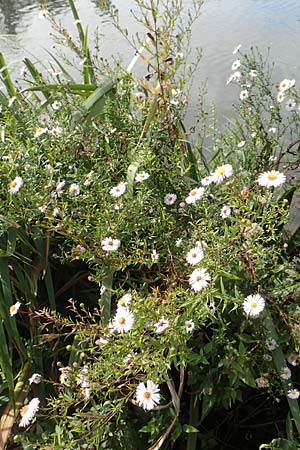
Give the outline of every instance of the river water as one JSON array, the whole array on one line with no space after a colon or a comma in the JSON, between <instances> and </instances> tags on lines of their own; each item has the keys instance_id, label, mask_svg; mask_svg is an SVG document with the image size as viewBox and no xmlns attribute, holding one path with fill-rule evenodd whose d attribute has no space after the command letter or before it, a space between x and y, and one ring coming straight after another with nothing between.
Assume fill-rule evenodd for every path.
<instances>
[{"instance_id":1,"label":"river water","mask_svg":"<svg viewBox=\"0 0 300 450\"><path fill-rule=\"evenodd\" d=\"M232 103L238 99L238 87L232 85L226 86L226 79L231 70L231 64L236 57L231 53L238 44L242 44L241 51L247 52L256 45L265 56L269 53L270 61L275 61L274 81L279 81L284 78L295 79L299 86L300 52L299 37L300 25L300 0L204 0L201 16L194 25L192 40L192 48L201 47L203 56L193 84L186 123L191 124L197 112L197 98L201 81L207 80L207 89L206 104L215 99L217 112L222 124L232 115ZM32 0L0 0L0 48L15 75L19 73L24 56L28 56L35 62L40 61L50 68L50 58L46 51L53 43L49 36L50 24L39 17L39 2ZM91 37L97 28L101 36L100 47L103 56L109 59L121 57L126 67L134 53L125 40L113 26L109 11L108 4L119 11L120 23L132 33L139 32L145 33L132 17L131 10L137 11L135 0L112 0L75 0L83 24L88 24ZM47 7L75 37L76 30L67 0L49 0ZM193 0L183 0L184 6L188 7Z\"/></svg>"}]
</instances>

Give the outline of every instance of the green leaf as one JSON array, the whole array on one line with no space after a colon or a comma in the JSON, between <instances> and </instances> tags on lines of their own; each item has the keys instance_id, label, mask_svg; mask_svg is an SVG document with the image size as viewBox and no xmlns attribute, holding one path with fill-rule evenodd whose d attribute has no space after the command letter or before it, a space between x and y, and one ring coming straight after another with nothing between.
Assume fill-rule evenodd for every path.
<instances>
[{"instance_id":1,"label":"green leaf","mask_svg":"<svg viewBox=\"0 0 300 450\"><path fill-rule=\"evenodd\" d=\"M284 439L281 438L277 439L273 439L271 443L269 444L262 444L259 448L259 450L265 449L276 450L296 450L299 448L298 447L294 442Z\"/></svg>"},{"instance_id":2,"label":"green leaf","mask_svg":"<svg viewBox=\"0 0 300 450\"><path fill-rule=\"evenodd\" d=\"M184 424L186 425L183 425L183 431L186 433L195 433L199 432L199 430L193 426L188 424Z\"/></svg>"},{"instance_id":3,"label":"green leaf","mask_svg":"<svg viewBox=\"0 0 300 450\"><path fill-rule=\"evenodd\" d=\"M14 399L14 377L12 367L11 359L9 354L7 342L2 320L0 320L0 363L1 369L4 374L8 387L12 399Z\"/></svg>"},{"instance_id":4,"label":"green leaf","mask_svg":"<svg viewBox=\"0 0 300 450\"><path fill-rule=\"evenodd\" d=\"M114 272L108 267L107 266L105 273L106 271L106 275L102 282L102 287L105 288L104 292L102 293L101 298L103 306L103 321L106 326L109 322L111 314L111 289L113 284Z\"/></svg>"},{"instance_id":5,"label":"green leaf","mask_svg":"<svg viewBox=\"0 0 300 450\"><path fill-rule=\"evenodd\" d=\"M0 73L1 79L6 88L7 91L10 97L16 96L17 92L11 79L6 63L4 57L2 53L0 53Z\"/></svg>"}]
</instances>

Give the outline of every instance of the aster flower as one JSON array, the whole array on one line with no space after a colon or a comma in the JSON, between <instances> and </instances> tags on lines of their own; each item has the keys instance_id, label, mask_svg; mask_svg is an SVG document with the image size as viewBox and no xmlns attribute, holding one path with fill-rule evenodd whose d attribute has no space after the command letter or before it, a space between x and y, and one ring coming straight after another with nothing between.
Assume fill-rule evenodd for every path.
<instances>
[{"instance_id":1,"label":"aster flower","mask_svg":"<svg viewBox=\"0 0 300 450\"><path fill-rule=\"evenodd\" d=\"M240 100L244 100L248 98L249 95L248 90L244 89L246 90L242 90L240 93Z\"/></svg>"},{"instance_id":2,"label":"aster flower","mask_svg":"<svg viewBox=\"0 0 300 450\"><path fill-rule=\"evenodd\" d=\"M67 380L71 374L72 370L70 366L66 366L66 367L59 368L59 370L61 373L59 379L61 384L66 384Z\"/></svg>"},{"instance_id":3,"label":"aster flower","mask_svg":"<svg viewBox=\"0 0 300 450\"><path fill-rule=\"evenodd\" d=\"M229 217L231 213L231 208L227 205L223 205L225 206L222 206L220 214L223 219L225 219Z\"/></svg>"},{"instance_id":4,"label":"aster flower","mask_svg":"<svg viewBox=\"0 0 300 450\"><path fill-rule=\"evenodd\" d=\"M16 302L16 303L12 305L9 307L10 315L13 316L17 314L21 305L21 303L20 302Z\"/></svg>"},{"instance_id":5,"label":"aster flower","mask_svg":"<svg viewBox=\"0 0 300 450\"><path fill-rule=\"evenodd\" d=\"M191 320L187 320L189 321L185 321L185 326L187 334L188 333L192 332L194 330L195 326L194 322Z\"/></svg>"},{"instance_id":6,"label":"aster flower","mask_svg":"<svg viewBox=\"0 0 300 450\"><path fill-rule=\"evenodd\" d=\"M69 188L69 194L72 196L78 196L80 193L80 188L78 184L74 183L72 183Z\"/></svg>"},{"instance_id":7,"label":"aster flower","mask_svg":"<svg viewBox=\"0 0 300 450\"><path fill-rule=\"evenodd\" d=\"M61 135L62 133L62 128L58 126L56 126L51 129L49 131L51 135L57 137Z\"/></svg>"},{"instance_id":8,"label":"aster flower","mask_svg":"<svg viewBox=\"0 0 300 450\"><path fill-rule=\"evenodd\" d=\"M277 187L284 183L286 180L286 176L278 171L273 170L271 171L265 172L259 175L257 181L259 184L261 186L269 188L272 187Z\"/></svg>"},{"instance_id":9,"label":"aster flower","mask_svg":"<svg viewBox=\"0 0 300 450\"><path fill-rule=\"evenodd\" d=\"M279 91L284 92L288 90L295 85L295 80L293 80L285 79L281 81L279 85Z\"/></svg>"},{"instance_id":10,"label":"aster flower","mask_svg":"<svg viewBox=\"0 0 300 450\"><path fill-rule=\"evenodd\" d=\"M203 249L200 247L193 247L186 255L186 261L191 265L195 265L199 263L203 258L204 256Z\"/></svg>"},{"instance_id":11,"label":"aster flower","mask_svg":"<svg viewBox=\"0 0 300 450\"><path fill-rule=\"evenodd\" d=\"M264 310L265 304L265 300L258 294L254 294L256 295L250 295L246 297L243 303L243 308L246 314L251 317L256 317Z\"/></svg>"},{"instance_id":12,"label":"aster flower","mask_svg":"<svg viewBox=\"0 0 300 450\"><path fill-rule=\"evenodd\" d=\"M152 380L148 380L146 386L142 381L138 386L136 392L136 397L138 405L142 407L145 410L150 410L160 403L160 394L159 385L155 384Z\"/></svg>"},{"instance_id":13,"label":"aster flower","mask_svg":"<svg viewBox=\"0 0 300 450\"><path fill-rule=\"evenodd\" d=\"M239 71L235 71L235 72L230 74L228 78L226 83L227 85L231 83L232 81L236 81L240 79L241 77L241 72Z\"/></svg>"},{"instance_id":14,"label":"aster flower","mask_svg":"<svg viewBox=\"0 0 300 450\"><path fill-rule=\"evenodd\" d=\"M60 109L62 105L62 103L56 100L56 101L53 102L51 106L52 106L53 109L56 110Z\"/></svg>"},{"instance_id":15,"label":"aster flower","mask_svg":"<svg viewBox=\"0 0 300 450\"><path fill-rule=\"evenodd\" d=\"M203 196L205 191L203 187L198 187L200 188L195 188L190 191L187 198L185 200L187 204L193 204L197 202Z\"/></svg>"},{"instance_id":16,"label":"aster flower","mask_svg":"<svg viewBox=\"0 0 300 450\"><path fill-rule=\"evenodd\" d=\"M119 298L118 305L121 306L128 307L132 299L132 295L129 293L124 294L120 299Z\"/></svg>"},{"instance_id":17,"label":"aster flower","mask_svg":"<svg viewBox=\"0 0 300 450\"><path fill-rule=\"evenodd\" d=\"M177 198L177 195L172 193L169 193L165 195L164 199L164 203L167 205L172 205L176 202Z\"/></svg>"},{"instance_id":18,"label":"aster flower","mask_svg":"<svg viewBox=\"0 0 300 450\"><path fill-rule=\"evenodd\" d=\"M118 185L110 189L110 193L113 197L117 197L116 198L121 196L125 193L127 184L126 182L120 182Z\"/></svg>"},{"instance_id":19,"label":"aster flower","mask_svg":"<svg viewBox=\"0 0 300 450\"><path fill-rule=\"evenodd\" d=\"M237 146L238 148L242 148L245 144L246 143L245 140L241 140L238 144Z\"/></svg>"},{"instance_id":20,"label":"aster flower","mask_svg":"<svg viewBox=\"0 0 300 450\"><path fill-rule=\"evenodd\" d=\"M19 424L19 427L26 427L30 424L37 412L39 408L39 406L40 400L37 398L33 398L28 404L21 408L20 413L22 418Z\"/></svg>"},{"instance_id":21,"label":"aster flower","mask_svg":"<svg viewBox=\"0 0 300 450\"><path fill-rule=\"evenodd\" d=\"M283 379L287 380L291 378L291 370L287 367L283 367L282 366L281 371L280 377Z\"/></svg>"},{"instance_id":22,"label":"aster flower","mask_svg":"<svg viewBox=\"0 0 300 450\"><path fill-rule=\"evenodd\" d=\"M253 69L251 71L250 69L249 75L252 79L253 78L257 77L258 73L257 74L257 70Z\"/></svg>"},{"instance_id":23,"label":"aster flower","mask_svg":"<svg viewBox=\"0 0 300 450\"><path fill-rule=\"evenodd\" d=\"M117 251L120 246L121 241L117 239L113 239L110 237L106 237L108 238L104 238L101 242L101 245L103 250L108 252L109 251Z\"/></svg>"},{"instance_id":24,"label":"aster flower","mask_svg":"<svg viewBox=\"0 0 300 450\"><path fill-rule=\"evenodd\" d=\"M268 338L266 341L266 345L269 351L272 351L276 349L278 345L277 344L276 340L273 338Z\"/></svg>"},{"instance_id":25,"label":"aster flower","mask_svg":"<svg viewBox=\"0 0 300 450\"><path fill-rule=\"evenodd\" d=\"M212 175L212 178L215 183L219 184L225 180L225 178L228 178L232 176L233 174L233 169L232 165L228 164L224 164L224 165L217 167L215 171Z\"/></svg>"},{"instance_id":26,"label":"aster flower","mask_svg":"<svg viewBox=\"0 0 300 450\"><path fill-rule=\"evenodd\" d=\"M163 317L155 324L154 323L155 328L155 332L158 334L160 334L164 331L169 327L169 321Z\"/></svg>"},{"instance_id":27,"label":"aster flower","mask_svg":"<svg viewBox=\"0 0 300 450\"><path fill-rule=\"evenodd\" d=\"M294 99L289 99L286 103L286 108L289 112L290 111L296 108L296 103Z\"/></svg>"},{"instance_id":28,"label":"aster flower","mask_svg":"<svg viewBox=\"0 0 300 450\"><path fill-rule=\"evenodd\" d=\"M134 323L134 317L133 313L128 310L129 309L122 306L118 306L117 311L112 321L112 327L113 331L115 331L119 333L124 333L130 331Z\"/></svg>"},{"instance_id":29,"label":"aster flower","mask_svg":"<svg viewBox=\"0 0 300 450\"><path fill-rule=\"evenodd\" d=\"M232 53L232 54L236 54L240 49L242 46L241 44L238 44L234 49Z\"/></svg>"},{"instance_id":30,"label":"aster flower","mask_svg":"<svg viewBox=\"0 0 300 450\"><path fill-rule=\"evenodd\" d=\"M298 399L300 395L300 392L296 389L292 389L288 390L287 396L291 399Z\"/></svg>"},{"instance_id":31,"label":"aster flower","mask_svg":"<svg viewBox=\"0 0 300 450\"><path fill-rule=\"evenodd\" d=\"M86 176L86 180L84 182L84 186L89 186L93 181L93 179L92 179L94 171L93 170L89 172Z\"/></svg>"},{"instance_id":32,"label":"aster flower","mask_svg":"<svg viewBox=\"0 0 300 450\"><path fill-rule=\"evenodd\" d=\"M150 177L149 173L142 171L144 172L140 172L136 174L135 179L136 182L142 182L146 180Z\"/></svg>"},{"instance_id":33,"label":"aster flower","mask_svg":"<svg viewBox=\"0 0 300 450\"><path fill-rule=\"evenodd\" d=\"M211 278L209 274L206 270L207 269L195 269L189 277L189 283L191 287L191 289L195 291L196 292L198 292L204 288L206 288Z\"/></svg>"},{"instance_id":34,"label":"aster flower","mask_svg":"<svg viewBox=\"0 0 300 450\"><path fill-rule=\"evenodd\" d=\"M285 98L285 94L284 93L280 91L279 93L278 91L277 97L277 101L278 103L282 103Z\"/></svg>"},{"instance_id":35,"label":"aster flower","mask_svg":"<svg viewBox=\"0 0 300 450\"><path fill-rule=\"evenodd\" d=\"M210 185L213 181L213 177L211 176L207 176L203 178L202 177L201 182L202 186L206 186Z\"/></svg>"},{"instance_id":36,"label":"aster flower","mask_svg":"<svg viewBox=\"0 0 300 450\"><path fill-rule=\"evenodd\" d=\"M66 180L61 180L63 181L58 181L56 184L56 192L59 197L61 196L62 192L66 182L64 181Z\"/></svg>"},{"instance_id":37,"label":"aster flower","mask_svg":"<svg viewBox=\"0 0 300 450\"><path fill-rule=\"evenodd\" d=\"M158 262L159 258L159 253L157 253L157 252L154 248L151 254L151 259L153 263L154 263Z\"/></svg>"},{"instance_id":38,"label":"aster flower","mask_svg":"<svg viewBox=\"0 0 300 450\"><path fill-rule=\"evenodd\" d=\"M9 186L10 190L10 194L14 194L18 192L20 192L19 191L23 184L23 181L21 177L17 176L14 180L10 182Z\"/></svg>"},{"instance_id":39,"label":"aster flower","mask_svg":"<svg viewBox=\"0 0 300 450\"><path fill-rule=\"evenodd\" d=\"M239 68L241 64L239 59L237 60L235 60L232 65L232 68L230 69L235 70Z\"/></svg>"},{"instance_id":40,"label":"aster flower","mask_svg":"<svg viewBox=\"0 0 300 450\"><path fill-rule=\"evenodd\" d=\"M176 247L180 247L182 243L182 239L180 238L178 239L177 239L175 243Z\"/></svg>"},{"instance_id":41,"label":"aster flower","mask_svg":"<svg viewBox=\"0 0 300 450\"><path fill-rule=\"evenodd\" d=\"M39 137L44 134L48 132L48 128L47 127L43 128L41 127L37 127L39 128L36 128L34 136L35 138Z\"/></svg>"},{"instance_id":42,"label":"aster flower","mask_svg":"<svg viewBox=\"0 0 300 450\"><path fill-rule=\"evenodd\" d=\"M293 353L290 353L287 359L288 363L294 366L296 366L298 361L298 357L295 353L291 352Z\"/></svg>"},{"instance_id":43,"label":"aster flower","mask_svg":"<svg viewBox=\"0 0 300 450\"><path fill-rule=\"evenodd\" d=\"M29 384L39 384L41 382L41 378L42 378L41 374L37 373L34 373L29 379Z\"/></svg>"}]
</instances>

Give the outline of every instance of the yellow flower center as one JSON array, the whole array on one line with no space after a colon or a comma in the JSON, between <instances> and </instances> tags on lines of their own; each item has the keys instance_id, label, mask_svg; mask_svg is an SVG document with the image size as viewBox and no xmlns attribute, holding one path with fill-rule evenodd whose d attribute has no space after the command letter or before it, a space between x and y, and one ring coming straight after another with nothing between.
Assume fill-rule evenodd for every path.
<instances>
[{"instance_id":1,"label":"yellow flower center","mask_svg":"<svg viewBox=\"0 0 300 450\"><path fill-rule=\"evenodd\" d=\"M12 188L15 188L17 185L17 183L14 179L10 184L11 189Z\"/></svg>"},{"instance_id":2,"label":"yellow flower center","mask_svg":"<svg viewBox=\"0 0 300 450\"><path fill-rule=\"evenodd\" d=\"M20 409L20 413L22 417L26 414L29 408L29 407L30 406L26 405Z\"/></svg>"},{"instance_id":3,"label":"yellow flower center","mask_svg":"<svg viewBox=\"0 0 300 450\"><path fill-rule=\"evenodd\" d=\"M258 306L256 301L252 301L250 304L251 308L256 308Z\"/></svg>"},{"instance_id":4,"label":"yellow flower center","mask_svg":"<svg viewBox=\"0 0 300 450\"><path fill-rule=\"evenodd\" d=\"M122 325L126 322L126 319L124 317L120 317L118 320L118 323Z\"/></svg>"},{"instance_id":5,"label":"yellow flower center","mask_svg":"<svg viewBox=\"0 0 300 450\"><path fill-rule=\"evenodd\" d=\"M125 305L125 301L124 298L121 298L118 303L120 304L118 305Z\"/></svg>"},{"instance_id":6,"label":"yellow flower center","mask_svg":"<svg viewBox=\"0 0 300 450\"><path fill-rule=\"evenodd\" d=\"M199 276L199 274L196 278L197 283L198 282L202 280L203 280L202 276Z\"/></svg>"},{"instance_id":7,"label":"yellow flower center","mask_svg":"<svg viewBox=\"0 0 300 450\"><path fill-rule=\"evenodd\" d=\"M216 174L223 175L225 173L225 169L222 167L218 167L216 171L218 173Z\"/></svg>"},{"instance_id":8,"label":"yellow flower center","mask_svg":"<svg viewBox=\"0 0 300 450\"><path fill-rule=\"evenodd\" d=\"M151 393L149 391L145 391L143 395L146 400L147 398L147 400L151 398Z\"/></svg>"},{"instance_id":9,"label":"yellow flower center","mask_svg":"<svg viewBox=\"0 0 300 450\"><path fill-rule=\"evenodd\" d=\"M197 192L196 190L192 190L190 193L191 196L195 196Z\"/></svg>"},{"instance_id":10,"label":"yellow flower center","mask_svg":"<svg viewBox=\"0 0 300 450\"><path fill-rule=\"evenodd\" d=\"M270 181L272 181L276 179L277 177L277 176L274 172L270 172L267 176Z\"/></svg>"}]
</instances>

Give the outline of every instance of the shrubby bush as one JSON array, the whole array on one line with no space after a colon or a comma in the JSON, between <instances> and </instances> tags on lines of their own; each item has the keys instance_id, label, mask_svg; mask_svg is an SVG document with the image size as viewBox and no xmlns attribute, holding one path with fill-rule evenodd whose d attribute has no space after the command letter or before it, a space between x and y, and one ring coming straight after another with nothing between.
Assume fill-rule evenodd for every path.
<instances>
[{"instance_id":1,"label":"shrubby bush","mask_svg":"<svg viewBox=\"0 0 300 450\"><path fill-rule=\"evenodd\" d=\"M3 387L13 395L14 376L19 377L14 392L17 408L8 403L1 420L8 421L9 410L15 415L14 441L23 449L119 449L200 448L214 448L219 445L222 414L230 420L233 407L249 404L261 413L263 408L250 402L261 396L268 406L266 415L272 419L272 408L282 408L287 418L288 436L280 424L254 445L285 435L289 440L277 439L272 448L298 448L292 434L300 432L300 417L298 403L297 365L299 357L299 263L298 230L292 229L289 218L292 201L299 185L295 172L298 166L299 93L293 80L284 80L277 86L273 85L268 63L254 50L244 56L240 50L227 84L236 97L236 120L223 131L209 117L190 142L181 119L186 106L185 75L189 81L193 71L184 59L184 30L178 24L181 2L160 6L139 1L149 38L138 55L150 64L147 79L135 79L134 75L117 67L113 73L106 67L98 71L85 47L85 86L92 84L90 68L114 80L96 115L90 98L90 108L74 95L75 87L60 79L54 87L45 80L29 90L16 91L13 99L2 99L1 218L2 285L1 316L5 321L0 330L5 342L0 363L3 374ZM219 424L210 425L215 414ZM37 102L41 95L46 96L44 103Z\"/></svg>"}]
</instances>

